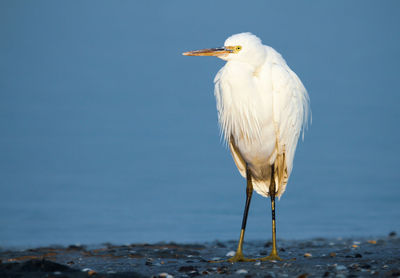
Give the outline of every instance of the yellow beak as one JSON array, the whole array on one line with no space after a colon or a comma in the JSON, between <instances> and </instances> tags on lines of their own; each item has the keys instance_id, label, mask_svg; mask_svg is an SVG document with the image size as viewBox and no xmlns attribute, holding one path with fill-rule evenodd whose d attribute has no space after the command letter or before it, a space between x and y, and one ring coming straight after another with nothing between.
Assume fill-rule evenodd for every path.
<instances>
[{"instance_id":1,"label":"yellow beak","mask_svg":"<svg viewBox=\"0 0 400 278\"><path fill-rule=\"evenodd\" d=\"M218 56L228 54L233 52L234 51L230 49L225 47L221 47L219 48L214 48L204 49L192 51L184 52L183 55L186 56Z\"/></svg>"}]
</instances>

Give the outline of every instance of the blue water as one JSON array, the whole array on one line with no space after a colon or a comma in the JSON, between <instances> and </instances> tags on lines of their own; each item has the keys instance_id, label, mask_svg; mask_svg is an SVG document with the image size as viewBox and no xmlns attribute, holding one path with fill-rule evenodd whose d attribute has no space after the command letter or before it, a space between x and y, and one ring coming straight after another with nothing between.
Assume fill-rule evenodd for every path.
<instances>
[{"instance_id":1,"label":"blue water","mask_svg":"<svg viewBox=\"0 0 400 278\"><path fill-rule=\"evenodd\" d=\"M292 68L301 78L309 91L313 113L313 123L297 151L293 173L286 192L277 206L278 237L289 239L317 237L378 236L400 228L400 176L398 157L400 153L399 106L400 17L398 1L288 1L284 2L260 1L202 1L202 3L181 1L0 1L0 246L32 246L49 244L92 243L112 242L119 243L168 241L191 242L232 239L238 237L244 203L245 182L238 173L228 151L220 142L212 79L224 62L215 58L183 57L182 51L221 46L228 35L249 30L282 53ZM250 239L270 239L270 200L255 196L252 204L246 237Z\"/></svg>"}]
</instances>

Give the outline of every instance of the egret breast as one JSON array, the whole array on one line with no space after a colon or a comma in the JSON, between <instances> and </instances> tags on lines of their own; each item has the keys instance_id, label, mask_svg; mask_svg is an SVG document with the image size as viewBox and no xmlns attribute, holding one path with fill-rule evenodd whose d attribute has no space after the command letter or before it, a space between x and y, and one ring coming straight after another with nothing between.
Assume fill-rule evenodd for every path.
<instances>
[{"instance_id":1,"label":"egret breast","mask_svg":"<svg viewBox=\"0 0 400 278\"><path fill-rule=\"evenodd\" d=\"M222 122L228 123L229 127L229 132L234 140L242 158L249 166L253 177L259 179L265 179L268 173L275 150L276 140L276 136L275 125L273 117L273 101L272 89L270 79L270 74L267 67L263 67L256 69L240 63L228 63L221 80L224 86L222 88L224 113L219 114L223 117Z\"/></svg>"},{"instance_id":2,"label":"egret breast","mask_svg":"<svg viewBox=\"0 0 400 278\"><path fill-rule=\"evenodd\" d=\"M237 147L240 154L249 167L254 178L260 180L264 180L269 178L270 169L271 165L274 161L275 150L276 148L275 129L273 124L264 124L261 129L260 135L255 138L251 139L245 138L244 137L238 138L234 138Z\"/></svg>"}]
</instances>

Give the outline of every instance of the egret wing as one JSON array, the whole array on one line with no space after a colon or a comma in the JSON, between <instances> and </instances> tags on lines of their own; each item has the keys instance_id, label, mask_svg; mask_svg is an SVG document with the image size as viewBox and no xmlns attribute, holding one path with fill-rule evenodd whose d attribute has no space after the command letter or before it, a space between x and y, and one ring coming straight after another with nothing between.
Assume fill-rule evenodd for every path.
<instances>
[{"instance_id":1,"label":"egret wing","mask_svg":"<svg viewBox=\"0 0 400 278\"><path fill-rule=\"evenodd\" d=\"M299 78L286 64L282 58L283 62L273 64L271 69L273 93L273 99L274 119L276 127L277 141L277 157L276 165L277 169L278 181L281 185L278 194L279 197L285 189L286 184L292 170L294 156L297 145L298 139L302 129L306 127L308 121L309 107L309 98L306 90Z\"/></svg>"}]
</instances>

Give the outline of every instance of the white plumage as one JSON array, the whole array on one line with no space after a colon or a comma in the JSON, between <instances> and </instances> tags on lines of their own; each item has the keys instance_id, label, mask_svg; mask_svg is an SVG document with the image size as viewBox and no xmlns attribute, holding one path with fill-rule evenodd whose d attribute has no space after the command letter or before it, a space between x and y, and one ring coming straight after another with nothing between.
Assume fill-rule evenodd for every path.
<instances>
[{"instance_id":1,"label":"white plumage","mask_svg":"<svg viewBox=\"0 0 400 278\"><path fill-rule=\"evenodd\" d=\"M271 165L275 164L276 193L279 198L285 190L288 179L292 170L294 156L301 129L307 125L309 110L309 98L307 92L299 78L288 66L280 54L271 47L262 45L261 40L250 33L241 33L229 37L225 42L225 46L240 45L243 49L237 53L219 57L227 61L226 65L219 71L215 78L215 91L220 127L226 141L229 145L235 162L242 176L246 178L246 162L251 170L254 188L258 193L266 197L269 195L269 188L271 173Z\"/></svg>"}]
</instances>

